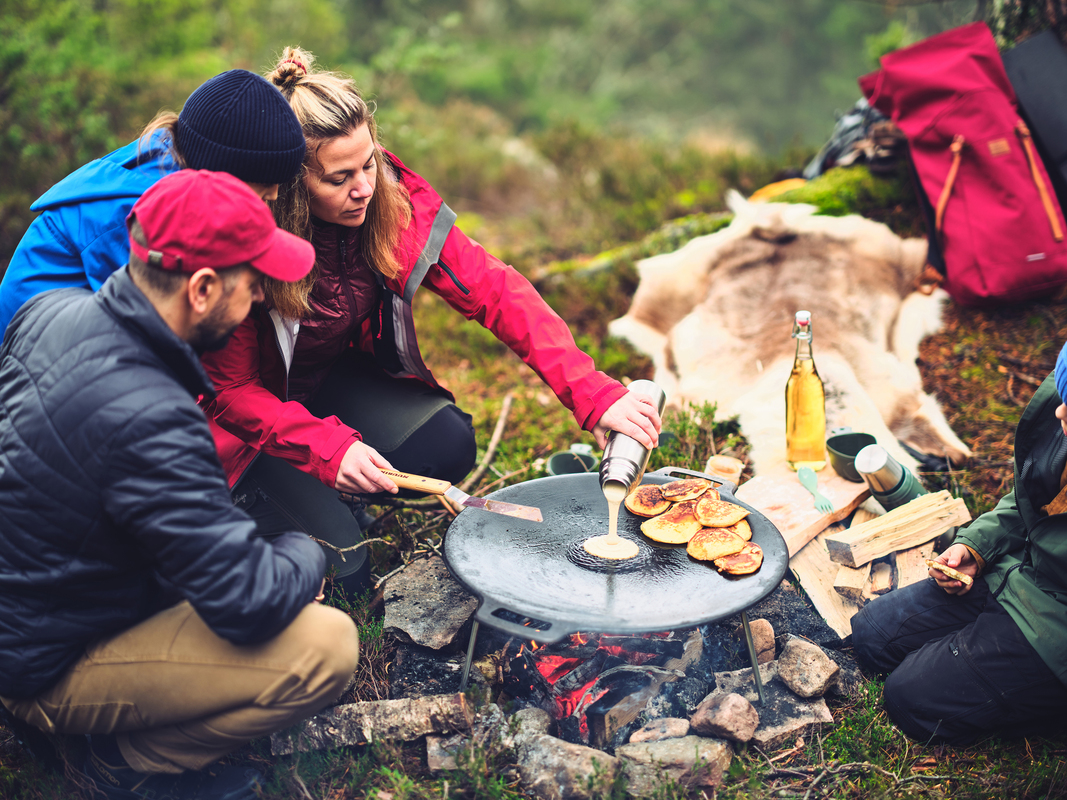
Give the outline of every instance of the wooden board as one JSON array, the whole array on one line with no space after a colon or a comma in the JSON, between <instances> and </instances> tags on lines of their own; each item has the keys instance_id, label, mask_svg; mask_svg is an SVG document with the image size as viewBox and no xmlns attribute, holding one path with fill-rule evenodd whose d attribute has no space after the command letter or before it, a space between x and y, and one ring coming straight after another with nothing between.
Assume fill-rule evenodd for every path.
<instances>
[{"instance_id":1,"label":"wooden board","mask_svg":"<svg viewBox=\"0 0 1067 800\"><path fill-rule=\"evenodd\" d=\"M785 540L790 557L796 555L807 543L833 523L843 519L871 494L868 485L845 480L828 467L817 474L820 492L834 504L834 512L825 514L815 509L813 497L800 483L795 473L785 467L759 475L740 486L735 494L737 498L762 512L778 528Z\"/></svg>"},{"instance_id":2,"label":"wooden board","mask_svg":"<svg viewBox=\"0 0 1067 800\"><path fill-rule=\"evenodd\" d=\"M833 588L839 566L830 560L825 537L845 529L840 525L833 525L818 535L790 559L790 569L797 578L817 611L841 639L851 634L851 617L860 610L860 605L846 599Z\"/></svg>"}]
</instances>

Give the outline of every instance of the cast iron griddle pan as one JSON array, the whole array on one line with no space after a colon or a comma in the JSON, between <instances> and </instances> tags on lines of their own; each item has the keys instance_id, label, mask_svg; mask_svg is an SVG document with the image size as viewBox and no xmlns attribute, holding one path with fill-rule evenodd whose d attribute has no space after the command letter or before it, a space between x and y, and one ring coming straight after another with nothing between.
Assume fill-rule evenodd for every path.
<instances>
[{"instance_id":1,"label":"cast iron griddle pan","mask_svg":"<svg viewBox=\"0 0 1067 800\"><path fill-rule=\"evenodd\" d=\"M482 601L475 615L480 622L522 638L551 644L577 632L627 634L666 631L714 621L741 612L765 597L781 582L788 565L788 552L780 532L766 517L732 496L733 485L718 486L722 499L747 507L754 540L765 552L761 570L746 576L720 575L711 563L690 559L684 545L661 545L640 534L642 518L620 509L618 535L638 543L641 551L634 560L613 562L587 555L581 545L587 537L608 533L607 504L595 473L545 477L521 483L492 493L489 498L541 508L545 521L537 523L471 509L461 512L447 530L443 553L451 574ZM641 483L666 483L681 475L715 478L675 467L647 474Z\"/></svg>"}]
</instances>

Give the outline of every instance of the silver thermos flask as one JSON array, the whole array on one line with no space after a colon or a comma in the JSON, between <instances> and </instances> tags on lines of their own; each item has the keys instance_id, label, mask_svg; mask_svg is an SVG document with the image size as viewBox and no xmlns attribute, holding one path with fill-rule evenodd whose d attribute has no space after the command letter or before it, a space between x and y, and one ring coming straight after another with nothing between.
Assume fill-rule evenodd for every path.
<instances>
[{"instance_id":1,"label":"silver thermos flask","mask_svg":"<svg viewBox=\"0 0 1067 800\"><path fill-rule=\"evenodd\" d=\"M599 480L602 487L608 482L617 482L626 486L628 494L639 484L644 474L651 451L631 437L612 430L608 435L599 470ZM662 414L666 397L664 391L654 382L647 380L637 380L629 384L628 391L650 396L658 412Z\"/></svg>"},{"instance_id":2,"label":"silver thermos flask","mask_svg":"<svg viewBox=\"0 0 1067 800\"><path fill-rule=\"evenodd\" d=\"M854 463L856 469L870 487L873 495L887 511L903 505L928 492L913 473L898 462L880 445L870 444L859 450Z\"/></svg>"}]
</instances>

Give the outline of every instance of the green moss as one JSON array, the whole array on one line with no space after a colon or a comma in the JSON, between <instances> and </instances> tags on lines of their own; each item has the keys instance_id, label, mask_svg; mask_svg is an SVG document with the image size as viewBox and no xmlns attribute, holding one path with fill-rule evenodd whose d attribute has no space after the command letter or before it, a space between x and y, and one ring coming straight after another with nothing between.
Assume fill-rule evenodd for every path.
<instances>
[{"instance_id":1,"label":"green moss","mask_svg":"<svg viewBox=\"0 0 1067 800\"><path fill-rule=\"evenodd\" d=\"M820 213L831 216L857 214L886 224L900 236L922 236L924 231L921 214L906 166L903 162L894 173L888 176L875 176L863 165L831 169L804 185L772 198L770 202L806 203L816 206Z\"/></svg>"}]
</instances>

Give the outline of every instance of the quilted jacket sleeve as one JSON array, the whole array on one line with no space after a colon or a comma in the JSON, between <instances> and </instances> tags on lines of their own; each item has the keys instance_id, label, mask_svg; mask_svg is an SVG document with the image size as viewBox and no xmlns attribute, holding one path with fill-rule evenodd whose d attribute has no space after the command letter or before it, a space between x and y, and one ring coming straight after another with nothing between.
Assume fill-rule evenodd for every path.
<instances>
[{"instance_id":1,"label":"quilted jacket sleeve","mask_svg":"<svg viewBox=\"0 0 1067 800\"><path fill-rule=\"evenodd\" d=\"M596 369L592 359L578 348L567 325L544 300L528 280L512 267L491 255L454 226L447 238L437 265L429 271L424 283L466 317L482 324L532 368L572 413L582 429L591 430L606 410L627 392L622 384Z\"/></svg>"},{"instance_id":2,"label":"quilted jacket sleeve","mask_svg":"<svg viewBox=\"0 0 1067 800\"><path fill-rule=\"evenodd\" d=\"M333 487L340 464L351 444L361 440L360 434L334 416L319 418L310 413L304 405L295 401L283 401L265 386L261 376L259 324L250 316L241 325L223 350L203 355L202 362L217 391L216 397L204 405L205 413L221 427L257 450L282 459Z\"/></svg>"},{"instance_id":3,"label":"quilted jacket sleeve","mask_svg":"<svg viewBox=\"0 0 1067 800\"><path fill-rule=\"evenodd\" d=\"M113 447L103 482L103 507L163 578L176 587L217 634L238 644L265 641L283 630L317 593L326 566L321 548L304 535L291 532L271 540L255 536L255 522L231 502L222 469L200 410L192 402L173 408L147 407L127 423Z\"/></svg>"}]
</instances>

